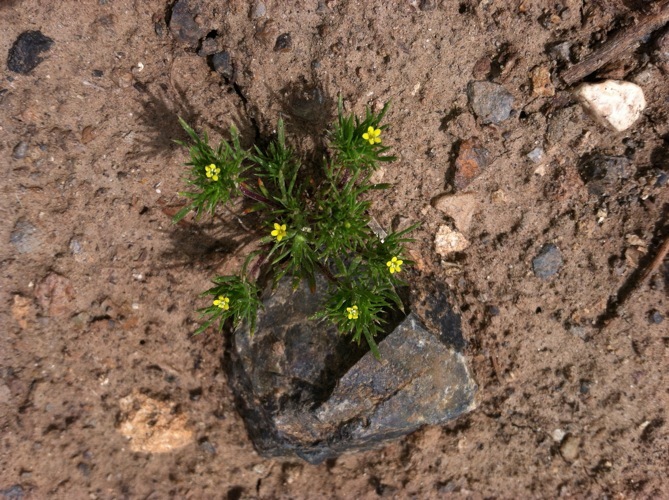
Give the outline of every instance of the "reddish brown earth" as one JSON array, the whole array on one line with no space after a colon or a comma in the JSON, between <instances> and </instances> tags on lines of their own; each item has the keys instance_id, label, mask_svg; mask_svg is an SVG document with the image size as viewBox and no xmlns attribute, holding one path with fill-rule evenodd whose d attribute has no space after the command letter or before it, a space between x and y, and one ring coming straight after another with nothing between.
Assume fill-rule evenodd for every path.
<instances>
[{"instance_id":1,"label":"reddish brown earth","mask_svg":"<svg viewBox=\"0 0 669 500\"><path fill-rule=\"evenodd\" d=\"M217 42L232 55L235 87L208 67L206 60L177 40L166 25L166 1L101 0L97 1L3 0L0 4L0 145L1 185L0 280L0 498L203 498L546 497L669 497L669 390L669 277L666 263L632 294L605 329L593 326L615 296L653 256L669 225L669 188L656 180L668 167L668 77L652 49L658 33L598 74L639 83L649 103L641 119L625 133L606 132L574 104L557 76L564 65L545 50L553 42L568 41L577 60L653 3L630 0L544 2L539 0L490 1L356 2L342 0L295 2L266 1L265 17L253 18L254 7L242 1L190 0L204 34L217 29ZM194 338L201 292L215 273L234 272L254 238L224 209L214 222L171 224L170 217L179 206L186 153L171 142L182 137L176 115L219 138L234 123L248 145L271 132L280 114L286 117L292 143L305 153L323 134L340 92L348 108L359 113L392 99L384 141L399 157L378 175L396 187L373 202L373 214L381 224L422 222L410 250L418 265L406 275L418 293L434 280L447 283L457 296L479 391L477 410L448 426L427 428L378 451L345 456L314 467L295 460L262 459L254 451L232 401L222 363L224 342L213 330ZM489 163L466 187L476 202L465 251L442 260L432 243L439 227L451 221L430 202L448 189L459 144L474 137L489 151ZM590 194L578 171L579 158L593 152L628 156L637 171L604 200ZM515 98L515 114L498 126L480 124L468 108L467 82L486 79L502 84ZM43 62L27 76L8 71L3 60L19 33L37 29L55 41ZM545 281L532 272L532 260L548 242L559 247L564 262L558 273ZM524 156L538 145L546 149L542 168ZM290 32L291 46L275 52L276 38ZM666 318L660 324L648 321L653 310ZM17 159L16 146L26 141L25 157Z\"/></svg>"}]
</instances>

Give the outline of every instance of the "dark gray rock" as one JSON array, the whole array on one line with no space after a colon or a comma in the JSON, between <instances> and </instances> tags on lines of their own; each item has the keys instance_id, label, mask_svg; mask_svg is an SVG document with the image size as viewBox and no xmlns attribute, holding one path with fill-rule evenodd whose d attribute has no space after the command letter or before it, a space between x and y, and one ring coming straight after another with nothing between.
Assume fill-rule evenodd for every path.
<instances>
[{"instance_id":1,"label":"dark gray rock","mask_svg":"<svg viewBox=\"0 0 669 500\"><path fill-rule=\"evenodd\" d=\"M224 51L212 55L210 60L210 64L213 69L225 78L229 80L233 80L234 74L234 68L231 57L230 52Z\"/></svg>"},{"instance_id":2,"label":"dark gray rock","mask_svg":"<svg viewBox=\"0 0 669 500\"><path fill-rule=\"evenodd\" d=\"M289 52L292 48L292 39L290 33L285 33L278 36L276 40L275 45L273 50L276 52Z\"/></svg>"},{"instance_id":3,"label":"dark gray rock","mask_svg":"<svg viewBox=\"0 0 669 500\"><path fill-rule=\"evenodd\" d=\"M476 387L463 356L448 338L461 336L459 318L446 303L440 303L440 315L447 317L454 331L431 333L412 312L405 318L390 319L389 323L397 325L385 338L379 341L380 361L345 337L340 336L334 327L309 319L318 308L321 296L302 285L293 294L289 280L284 280L264 301L264 311L259 314L257 330L252 338L245 327L234 332L229 379L257 452L266 457L296 455L315 464L344 452L373 449L426 425L443 424L472 409Z\"/></svg>"},{"instance_id":4,"label":"dark gray rock","mask_svg":"<svg viewBox=\"0 0 669 500\"><path fill-rule=\"evenodd\" d=\"M188 0L178 0L172 8L169 23L169 27L172 34L177 40L190 47L195 48L199 45L199 39L206 34L206 30L201 27L195 20L195 16L189 5Z\"/></svg>"},{"instance_id":5,"label":"dark gray rock","mask_svg":"<svg viewBox=\"0 0 669 500\"><path fill-rule=\"evenodd\" d=\"M210 56L218 52L219 48L219 44L216 38L210 37L205 37L202 41L198 49L197 54L202 57Z\"/></svg>"},{"instance_id":6,"label":"dark gray rock","mask_svg":"<svg viewBox=\"0 0 669 500\"><path fill-rule=\"evenodd\" d=\"M538 278L547 279L556 274L557 274L563 263L563 260L559 248L553 244L546 244L540 251L534 259L532 263L534 273Z\"/></svg>"},{"instance_id":7,"label":"dark gray rock","mask_svg":"<svg viewBox=\"0 0 669 500\"><path fill-rule=\"evenodd\" d=\"M85 477L89 477L92 469L90 464L89 464L85 462L79 462L77 466L77 470Z\"/></svg>"},{"instance_id":8,"label":"dark gray rock","mask_svg":"<svg viewBox=\"0 0 669 500\"><path fill-rule=\"evenodd\" d=\"M498 124L509 118L513 108L514 98L503 86L487 81L476 81L468 83L468 96L470 105L475 115L485 124L489 123Z\"/></svg>"},{"instance_id":9,"label":"dark gray rock","mask_svg":"<svg viewBox=\"0 0 669 500\"><path fill-rule=\"evenodd\" d=\"M52 39L44 35L39 31L27 31L20 34L10 49L8 55L7 63L8 69L14 72L22 74L28 74L44 60L40 55L50 49L54 42Z\"/></svg>"},{"instance_id":10,"label":"dark gray rock","mask_svg":"<svg viewBox=\"0 0 669 500\"><path fill-rule=\"evenodd\" d=\"M605 196L617 192L621 183L632 176L635 172L636 168L627 157L621 156L613 156L603 155L595 153L587 156L582 159L579 166L579 171L582 178L587 185L590 194L601 196Z\"/></svg>"},{"instance_id":11,"label":"dark gray rock","mask_svg":"<svg viewBox=\"0 0 669 500\"><path fill-rule=\"evenodd\" d=\"M27 221L19 220L16 224L10 236L10 242L14 245L18 252L22 254L31 252L37 249L41 243L37 228Z\"/></svg>"}]
</instances>

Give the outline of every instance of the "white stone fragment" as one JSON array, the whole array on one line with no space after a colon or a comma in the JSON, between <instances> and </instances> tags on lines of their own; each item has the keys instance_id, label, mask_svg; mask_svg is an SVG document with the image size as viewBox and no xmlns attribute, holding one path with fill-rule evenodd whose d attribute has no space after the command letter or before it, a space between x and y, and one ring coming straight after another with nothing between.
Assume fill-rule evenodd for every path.
<instances>
[{"instance_id":1,"label":"white stone fragment","mask_svg":"<svg viewBox=\"0 0 669 500\"><path fill-rule=\"evenodd\" d=\"M552 439L557 443L559 443L563 440L567 433L563 430L558 428L554 430L551 434Z\"/></svg>"},{"instance_id":2,"label":"white stone fragment","mask_svg":"<svg viewBox=\"0 0 669 500\"><path fill-rule=\"evenodd\" d=\"M461 233L451 230L451 228L446 225L439 226L439 229L434 240L436 252L443 257L453 253L462 251L468 247L470 243Z\"/></svg>"},{"instance_id":3,"label":"white stone fragment","mask_svg":"<svg viewBox=\"0 0 669 500\"><path fill-rule=\"evenodd\" d=\"M619 132L626 130L636 122L645 108L646 104L642 88L632 82L607 80L601 83L591 84L583 84L576 89L575 95L583 107L601 124Z\"/></svg>"},{"instance_id":4,"label":"white stone fragment","mask_svg":"<svg viewBox=\"0 0 669 500\"><path fill-rule=\"evenodd\" d=\"M441 195L432 200L433 206L453 219L458 230L467 233L469 230L473 216L478 206L476 197L473 194L465 193L464 194L448 195Z\"/></svg>"}]
</instances>

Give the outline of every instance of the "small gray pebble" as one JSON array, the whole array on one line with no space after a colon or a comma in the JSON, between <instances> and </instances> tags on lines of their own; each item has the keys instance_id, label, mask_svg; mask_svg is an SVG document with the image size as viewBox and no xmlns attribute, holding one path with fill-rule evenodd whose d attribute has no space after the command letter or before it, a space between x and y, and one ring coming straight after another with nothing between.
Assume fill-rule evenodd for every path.
<instances>
[{"instance_id":1,"label":"small gray pebble","mask_svg":"<svg viewBox=\"0 0 669 500\"><path fill-rule=\"evenodd\" d=\"M204 57L215 54L218 50L218 41L214 38L205 38L201 43L200 47L197 53L199 56Z\"/></svg>"},{"instance_id":2,"label":"small gray pebble","mask_svg":"<svg viewBox=\"0 0 669 500\"><path fill-rule=\"evenodd\" d=\"M28 142L24 141L19 142L14 148L13 153L13 158L16 159L24 159L27 154L28 146Z\"/></svg>"},{"instance_id":3,"label":"small gray pebble","mask_svg":"<svg viewBox=\"0 0 669 500\"><path fill-rule=\"evenodd\" d=\"M653 324L660 324L664 321L664 317L663 316L659 311L655 310L649 314L649 322Z\"/></svg>"},{"instance_id":4,"label":"small gray pebble","mask_svg":"<svg viewBox=\"0 0 669 500\"><path fill-rule=\"evenodd\" d=\"M266 8L265 4L261 1L255 3L254 7L253 7L251 15L252 19L256 19L264 17L266 14Z\"/></svg>"},{"instance_id":5,"label":"small gray pebble","mask_svg":"<svg viewBox=\"0 0 669 500\"><path fill-rule=\"evenodd\" d=\"M27 221L20 220L16 224L10 236L10 241L16 248L19 253L29 253L35 250L40 245L40 240L37 228Z\"/></svg>"},{"instance_id":6,"label":"small gray pebble","mask_svg":"<svg viewBox=\"0 0 669 500\"><path fill-rule=\"evenodd\" d=\"M24 491L21 485L16 484L8 488L0 490L0 496L4 500L22 500L24 497Z\"/></svg>"},{"instance_id":7,"label":"small gray pebble","mask_svg":"<svg viewBox=\"0 0 669 500\"><path fill-rule=\"evenodd\" d=\"M215 71L224 77L229 80L233 80L234 74L234 68L231 57L230 52L224 51L212 55L210 60L211 66Z\"/></svg>"},{"instance_id":8,"label":"small gray pebble","mask_svg":"<svg viewBox=\"0 0 669 500\"><path fill-rule=\"evenodd\" d=\"M70 250L73 255L77 255L82 253L83 249L81 243L77 240L73 238L73 239L70 240L69 247Z\"/></svg>"},{"instance_id":9,"label":"small gray pebble","mask_svg":"<svg viewBox=\"0 0 669 500\"><path fill-rule=\"evenodd\" d=\"M214 445L208 440L204 440L200 442L199 446L201 450L209 454L214 455L216 454L216 449Z\"/></svg>"},{"instance_id":10,"label":"small gray pebble","mask_svg":"<svg viewBox=\"0 0 669 500\"><path fill-rule=\"evenodd\" d=\"M546 244L540 251L534 259L532 263L534 273L538 278L547 279L556 274L557 274L563 263L563 260L559 248L553 244Z\"/></svg>"},{"instance_id":11,"label":"small gray pebble","mask_svg":"<svg viewBox=\"0 0 669 500\"><path fill-rule=\"evenodd\" d=\"M566 42L559 42L550 46L548 50L548 54L553 58L559 61L564 62L570 62L570 52L571 46L570 42L564 41Z\"/></svg>"},{"instance_id":12,"label":"small gray pebble","mask_svg":"<svg viewBox=\"0 0 669 500\"><path fill-rule=\"evenodd\" d=\"M544 156L544 151L541 147L537 147L531 151L526 155L528 159L529 159L534 163L538 163L542 161Z\"/></svg>"},{"instance_id":13,"label":"small gray pebble","mask_svg":"<svg viewBox=\"0 0 669 500\"><path fill-rule=\"evenodd\" d=\"M512 115L514 98L503 86L486 81L473 81L468 84L467 91L470 105L472 110L481 121L485 124L489 123L498 124L506 120Z\"/></svg>"},{"instance_id":14,"label":"small gray pebble","mask_svg":"<svg viewBox=\"0 0 669 500\"><path fill-rule=\"evenodd\" d=\"M90 476L91 469L90 465L84 462L80 462L77 466L77 468L82 475L86 477Z\"/></svg>"}]
</instances>

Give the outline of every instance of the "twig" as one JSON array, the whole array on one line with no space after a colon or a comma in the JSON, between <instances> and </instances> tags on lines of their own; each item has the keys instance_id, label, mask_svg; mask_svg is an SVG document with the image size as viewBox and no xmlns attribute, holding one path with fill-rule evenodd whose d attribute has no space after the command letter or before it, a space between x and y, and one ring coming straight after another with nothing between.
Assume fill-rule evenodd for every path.
<instances>
[{"instance_id":1,"label":"twig","mask_svg":"<svg viewBox=\"0 0 669 500\"><path fill-rule=\"evenodd\" d=\"M646 269L641 275L638 282L640 286L647 278L657 270L663 262L665 258L669 252L669 236L667 236L661 246L660 246L656 255Z\"/></svg>"},{"instance_id":2,"label":"twig","mask_svg":"<svg viewBox=\"0 0 669 500\"><path fill-rule=\"evenodd\" d=\"M620 31L608 40L582 61L562 72L561 78L567 85L571 85L581 80L603 66L610 61L617 58L633 44L662 26L669 21L669 0L662 0L654 12L646 15L636 22Z\"/></svg>"},{"instance_id":3,"label":"twig","mask_svg":"<svg viewBox=\"0 0 669 500\"><path fill-rule=\"evenodd\" d=\"M651 260L646 268L638 271L638 279L634 279L634 274L629 282L621 289L615 301L610 302L608 309L597 321L599 328L606 328L617 315L618 310L627 302L652 274L661 266L669 251L669 236L666 236L664 240L658 249L655 257Z\"/></svg>"}]
</instances>

